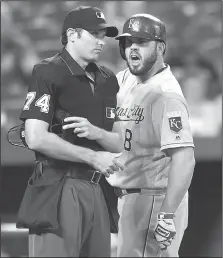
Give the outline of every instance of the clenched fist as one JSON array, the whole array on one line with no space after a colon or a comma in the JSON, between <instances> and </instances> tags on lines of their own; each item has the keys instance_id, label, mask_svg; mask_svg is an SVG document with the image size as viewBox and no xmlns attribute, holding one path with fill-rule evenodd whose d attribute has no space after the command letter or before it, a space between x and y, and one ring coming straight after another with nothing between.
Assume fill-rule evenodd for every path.
<instances>
[{"instance_id":1,"label":"clenched fist","mask_svg":"<svg viewBox=\"0 0 223 258\"><path fill-rule=\"evenodd\" d=\"M95 156L92 163L93 167L97 170L102 173L107 177L111 176L110 175L110 174L114 174L115 171L123 170L124 167L122 163L117 159L120 155L121 154L107 152L105 151L97 151L99 152L95 152Z\"/></svg>"}]
</instances>

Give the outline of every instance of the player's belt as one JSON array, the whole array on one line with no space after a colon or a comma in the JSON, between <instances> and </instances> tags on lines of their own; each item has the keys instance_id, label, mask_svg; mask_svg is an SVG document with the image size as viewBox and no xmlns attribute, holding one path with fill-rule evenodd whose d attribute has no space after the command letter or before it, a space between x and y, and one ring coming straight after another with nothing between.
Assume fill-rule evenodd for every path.
<instances>
[{"instance_id":1,"label":"player's belt","mask_svg":"<svg viewBox=\"0 0 223 258\"><path fill-rule=\"evenodd\" d=\"M151 195L164 195L166 192L166 188L158 188L154 189L142 188L133 188L123 189L116 187L114 189L116 195L120 198L125 195L130 194L136 193L141 194L146 193L144 194Z\"/></svg>"},{"instance_id":2,"label":"player's belt","mask_svg":"<svg viewBox=\"0 0 223 258\"><path fill-rule=\"evenodd\" d=\"M66 176L74 179L78 179L88 181L95 184L98 184L100 180L102 175L99 171L87 169L73 168L74 167L70 168Z\"/></svg>"}]
</instances>

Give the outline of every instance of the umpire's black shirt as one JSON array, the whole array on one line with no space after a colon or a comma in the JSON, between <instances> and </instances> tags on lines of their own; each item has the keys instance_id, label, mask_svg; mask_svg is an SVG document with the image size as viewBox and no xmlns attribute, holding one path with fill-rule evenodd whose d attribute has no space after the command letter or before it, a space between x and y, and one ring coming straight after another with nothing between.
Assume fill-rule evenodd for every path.
<instances>
[{"instance_id":1,"label":"umpire's black shirt","mask_svg":"<svg viewBox=\"0 0 223 258\"><path fill-rule=\"evenodd\" d=\"M29 88L25 103L20 116L20 120L33 119L43 120L51 125L56 123L55 114L58 109L61 109L73 116L83 117L88 119L90 123L106 130L111 131L115 116L116 100L116 95L119 89L118 83L116 77L111 71L104 67L91 62L85 69L92 75L93 80L90 80L86 73L70 55L65 48L61 52L50 58L42 60L34 66L32 77L32 82ZM102 148L96 141L92 141L85 138L78 138L73 134L74 138L70 141L77 145L90 148L94 150L102 150ZM94 85L94 89L92 89L92 82Z\"/></svg>"}]
</instances>

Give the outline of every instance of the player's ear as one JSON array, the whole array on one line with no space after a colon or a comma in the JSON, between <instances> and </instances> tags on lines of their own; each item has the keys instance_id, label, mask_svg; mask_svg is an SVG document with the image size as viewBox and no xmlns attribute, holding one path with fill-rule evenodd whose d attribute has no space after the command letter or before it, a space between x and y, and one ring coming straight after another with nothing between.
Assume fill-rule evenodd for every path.
<instances>
[{"instance_id":1,"label":"player's ear","mask_svg":"<svg viewBox=\"0 0 223 258\"><path fill-rule=\"evenodd\" d=\"M162 42L157 42L157 54L163 56L165 52L165 44Z\"/></svg>"}]
</instances>

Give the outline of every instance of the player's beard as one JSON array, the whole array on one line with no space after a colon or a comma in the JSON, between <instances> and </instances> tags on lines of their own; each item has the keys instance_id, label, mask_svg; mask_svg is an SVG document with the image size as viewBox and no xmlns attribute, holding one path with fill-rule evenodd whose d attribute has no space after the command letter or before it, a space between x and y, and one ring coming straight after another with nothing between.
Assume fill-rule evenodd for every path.
<instances>
[{"instance_id":1,"label":"player's beard","mask_svg":"<svg viewBox=\"0 0 223 258\"><path fill-rule=\"evenodd\" d=\"M139 75L143 75L149 72L152 68L156 62L157 60L157 53L158 52L154 51L151 56L147 59L143 61L140 62L142 62L142 66L141 64L137 66L131 66L131 64L128 59L127 62L127 64L131 73L134 75L139 76Z\"/></svg>"}]
</instances>

